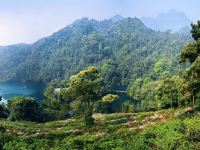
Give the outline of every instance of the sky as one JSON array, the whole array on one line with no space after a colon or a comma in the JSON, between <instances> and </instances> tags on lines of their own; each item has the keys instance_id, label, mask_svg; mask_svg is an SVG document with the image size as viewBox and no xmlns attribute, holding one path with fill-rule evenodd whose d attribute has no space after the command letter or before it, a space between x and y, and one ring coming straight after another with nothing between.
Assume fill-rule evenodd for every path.
<instances>
[{"instance_id":1,"label":"sky","mask_svg":"<svg viewBox=\"0 0 200 150\"><path fill-rule=\"evenodd\" d=\"M125 17L136 17L140 18L146 16L154 17L162 12L167 12L172 9L183 12L188 16L191 21L195 21L200 19L200 13L199 9L200 5L200 0L0 0L0 45L7 45L19 43L32 43L43 37L50 35L55 32L76 20L85 17L101 20L111 17L117 14L121 15Z\"/></svg>"}]
</instances>

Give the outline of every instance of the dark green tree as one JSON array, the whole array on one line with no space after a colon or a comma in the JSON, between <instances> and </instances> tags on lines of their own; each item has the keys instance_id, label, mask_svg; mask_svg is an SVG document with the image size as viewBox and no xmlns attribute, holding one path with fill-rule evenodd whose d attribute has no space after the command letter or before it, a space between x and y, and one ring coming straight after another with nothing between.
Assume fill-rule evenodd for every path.
<instances>
[{"instance_id":1,"label":"dark green tree","mask_svg":"<svg viewBox=\"0 0 200 150\"><path fill-rule=\"evenodd\" d=\"M191 25L192 27L191 33L194 40L194 42L189 44L184 47L181 53L180 58L180 62L184 63L189 62L190 64L188 69L187 67L186 73L187 71L187 75L186 77L189 82L189 86L188 87L191 94L191 99L193 108L196 102L195 97L196 99L196 97L200 91L200 21L197 21L197 24L193 24Z\"/></svg>"},{"instance_id":2,"label":"dark green tree","mask_svg":"<svg viewBox=\"0 0 200 150\"><path fill-rule=\"evenodd\" d=\"M59 100L58 93L55 92L55 90L54 85L53 87L50 83L46 88L44 94L45 98L46 97L45 101L45 105L48 105L46 106L52 109L58 109Z\"/></svg>"},{"instance_id":3,"label":"dark green tree","mask_svg":"<svg viewBox=\"0 0 200 150\"><path fill-rule=\"evenodd\" d=\"M101 98L103 99L96 102L94 107L94 111L100 113L112 113L114 112L113 108L113 104L112 106L113 102L114 102L119 99L119 96L117 95L112 94L108 94L104 96Z\"/></svg>"},{"instance_id":4,"label":"dark green tree","mask_svg":"<svg viewBox=\"0 0 200 150\"><path fill-rule=\"evenodd\" d=\"M9 118L12 120L17 120L34 121L39 121L41 116L39 105L34 99L28 97L24 97L18 96L20 97L15 97L8 101L8 104L7 104L10 114Z\"/></svg>"}]
</instances>

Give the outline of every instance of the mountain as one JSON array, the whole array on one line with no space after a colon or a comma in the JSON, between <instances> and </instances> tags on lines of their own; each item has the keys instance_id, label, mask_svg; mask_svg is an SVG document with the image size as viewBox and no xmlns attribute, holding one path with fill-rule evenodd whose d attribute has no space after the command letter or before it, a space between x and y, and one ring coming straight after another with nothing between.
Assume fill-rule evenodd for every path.
<instances>
[{"instance_id":1,"label":"mountain","mask_svg":"<svg viewBox=\"0 0 200 150\"><path fill-rule=\"evenodd\" d=\"M116 22L124 19L124 17L120 15L116 15L112 17L108 20L111 20L112 22Z\"/></svg>"},{"instance_id":2,"label":"mountain","mask_svg":"<svg viewBox=\"0 0 200 150\"><path fill-rule=\"evenodd\" d=\"M191 30L191 27L186 26L181 28L175 33L182 34L189 35Z\"/></svg>"},{"instance_id":3,"label":"mountain","mask_svg":"<svg viewBox=\"0 0 200 150\"><path fill-rule=\"evenodd\" d=\"M152 29L161 31L172 30L170 31L175 32L186 26L189 27L191 23L190 19L182 12L181 12L174 10L170 10L170 11L165 13L161 13L157 16L155 18L149 17L145 17L141 18L142 22L147 26Z\"/></svg>"},{"instance_id":4,"label":"mountain","mask_svg":"<svg viewBox=\"0 0 200 150\"><path fill-rule=\"evenodd\" d=\"M177 58L184 44L191 40L189 36L186 35L172 34L168 32L157 32L148 28L137 18L124 18L116 22L109 19L101 21L91 20L83 18L62 29L48 37L43 38L32 44L22 44L0 47L0 54L1 58L0 69L0 81L27 81L48 82L55 78L64 79L69 79L70 76L91 65L94 65L98 67L107 85L109 85L113 88L126 88L131 80L133 80L139 77L148 75L156 78L159 76L153 72L153 68L156 62L160 61L167 62L165 71L169 71L171 74L175 74L179 69L175 68L178 66Z\"/></svg>"}]
</instances>

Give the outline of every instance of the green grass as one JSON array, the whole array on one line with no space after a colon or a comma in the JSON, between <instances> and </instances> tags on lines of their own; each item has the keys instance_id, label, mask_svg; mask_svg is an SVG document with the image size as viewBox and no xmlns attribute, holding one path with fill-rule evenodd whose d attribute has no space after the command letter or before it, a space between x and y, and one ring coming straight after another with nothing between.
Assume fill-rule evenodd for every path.
<instances>
[{"instance_id":1,"label":"green grass","mask_svg":"<svg viewBox=\"0 0 200 150\"><path fill-rule=\"evenodd\" d=\"M100 149L105 150L103 149L132 150L149 150L153 149L158 150L172 150L176 149L185 150L196 150L200 149L200 116L197 112L193 117L180 117L184 109L181 109L175 111L170 109L168 110L163 110L156 112L133 113L129 113L99 114L94 114L95 122L94 127L87 129L84 128L83 119L70 119L45 123L23 122L13 122L5 120L0 120L0 149L17 150L17 149L24 150L53 150L92 149L96 150Z\"/></svg>"}]
</instances>

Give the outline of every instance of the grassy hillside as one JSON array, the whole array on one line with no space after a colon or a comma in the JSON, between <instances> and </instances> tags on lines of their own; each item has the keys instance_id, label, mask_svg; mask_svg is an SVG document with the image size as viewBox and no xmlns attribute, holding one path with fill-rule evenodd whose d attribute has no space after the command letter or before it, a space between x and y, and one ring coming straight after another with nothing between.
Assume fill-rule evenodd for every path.
<instances>
[{"instance_id":1,"label":"grassy hillside","mask_svg":"<svg viewBox=\"0 0 200 150\"><path fill-rule=\"evenodd\" d=\"M196 113L194 114L182 109L174 110L169 109L156 112L134 113L118 113L105 115L101 114L94 114L95 122L95 126L85 130L82 119L79 118L45 123L21 122L12 122L5 120L0 120L0 148L12 150L19 149L33 150L44 149L60 150L73 149L118 149L123 150L127 149L142 150L149 150L153 149L166 150L172 150L176 149L183 150L195 150L200 149L200 114Z\"/></svg>"}]
</instances>

